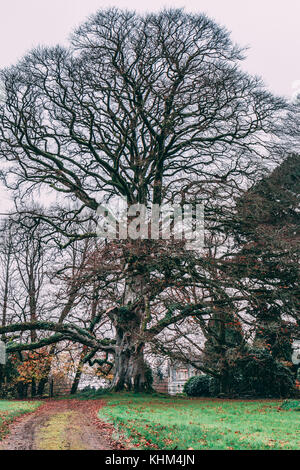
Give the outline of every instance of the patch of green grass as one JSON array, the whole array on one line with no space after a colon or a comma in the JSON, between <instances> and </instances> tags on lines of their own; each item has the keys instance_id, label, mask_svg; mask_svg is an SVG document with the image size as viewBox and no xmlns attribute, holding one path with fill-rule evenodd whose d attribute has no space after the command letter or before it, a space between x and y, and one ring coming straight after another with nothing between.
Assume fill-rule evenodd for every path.
<instances>
[{"instance_id":1,"label":"patch of green grass","mask_svg":"<svg viewBox=\"0 0 300 470\"><path fill-rule=\"evenodd\" d=\"M247 450L294 449L300 449L300 421L297 413L289 413L280 409L280 402L271 400L243 401L204 399L195 399L146 395L121 394L104 397L108 406L100 410L99 417L114 424L118 431L126 434L138 448L143 449L181 450L186 449Z\"/></svg>"},{"instance_id":2,"label":"patch of green grass","mask_svg":"<svg viewBox=\"0 0 300 470\"><path fill-rule=\"evenodd\" d=\"M86 450L81 438L81 424L76 412L72 411L67 411L65 412L58 413L49 418L49 419L39 431L36 440L37 450Z\"/></svg>"},{"instance_id":3,"label":"patch of green grass","mask_svg":"<svg viewBox=\"0 0 300 470\"><path fill-rule=\"evenodd\" d=\"M300 411L300 400L285 400L281 406L282 411L283 410L296 411Z\"/></svg>"},{"instance_id":4,"label":"patch of green grass","mask_svg":"<svg viewBox=\"0 0 300 470\"><path fill-rule=\"evenodd\" d=\"M0 442L7 433L8 429L8 424L12 422L15 418L23 414L32 412L33 411L40 406L40 402L10 401L0 400Z\"/></svg>"}]
</instances>

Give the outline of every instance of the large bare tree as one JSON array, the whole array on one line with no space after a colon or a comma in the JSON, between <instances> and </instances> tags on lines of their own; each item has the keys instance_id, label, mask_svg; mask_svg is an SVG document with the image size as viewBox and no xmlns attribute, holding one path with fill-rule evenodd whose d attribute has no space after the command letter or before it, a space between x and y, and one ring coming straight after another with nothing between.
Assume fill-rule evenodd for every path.
<instances>
[{"instance_id":1,"label":"large bare tree","mask_svg":"<svg viewBox=\"0 0 300 470\"><path fill-rule=\"evenodd\" d=\"M62 209L63 216L48 217L48 224L71 241L96 235L70 229L70 222L88 212L92 215L100 203L115 195L126 197L129 204L160 204L180 199L207 202L207 220L213 230L221 231L237 191L255 179L262 167L268 164L268 154L265 144L270 138L274 118L285 104L267 92L259 79L242 72L239 66L244 51L232 43L228 32L204 15L185 13L181 10L165 10L160 13L141 16L133 12L110 9L96 13L74 33L70 48L39 48L31 52L15 66L1 72L5 95L0 114L0 154L10 165L3 175L6 185L23 196L36 189L51 188L72 201L80 203L73 209ZM55 331L53 341L70 336L92 349L91 358L100 347L114 358L114 387L142 390L149 387L144 359L145 344L171 324L193 314L207 311L206 299L197 305L161 310L157 317L154 303L188 271L194 275L182 281L207 286L221 281L205 274L205 270L212 272L206 260L195 261L178 247L165 246L141 240L126 246L111 243L110 252L116 250L110 264L118 264L112 276L122 293L106 312L115 328L115 342L100 343L93 333L65 323L52 325L35 322L27 325L15 325L16 329L49 329ZM98 256L100 274L103 265L107 274L107 251ZM219 304L229 302L227 293Z\"/></svg>"}]
</instances>

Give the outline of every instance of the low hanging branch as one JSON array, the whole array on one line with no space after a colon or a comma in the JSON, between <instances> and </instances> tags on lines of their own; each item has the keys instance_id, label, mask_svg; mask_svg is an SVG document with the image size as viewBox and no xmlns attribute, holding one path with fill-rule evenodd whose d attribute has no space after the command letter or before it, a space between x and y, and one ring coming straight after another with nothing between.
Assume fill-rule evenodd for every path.
<instances>
[{"instance_id":1,"label":"low hanging branch","mask_svg":"<svg viewBox=\"0 0 300 470\"><path fill-rule=\"evenodd\" d=\"M7 349L9 352L38 349L46 345L57 343L64 340L69 340L86 346L94 349L101 350L113 353L115 352L114 341L106 340L98 340L86 330L75 325L71 324L62 324L51 322L40 321L32 323L23 323L8 325L4 327L0 327L0 334L12 333L14 332L37 331L53 331L57 333L50 337L31 344L9 345Z\"/></svg>"}]
</instances>

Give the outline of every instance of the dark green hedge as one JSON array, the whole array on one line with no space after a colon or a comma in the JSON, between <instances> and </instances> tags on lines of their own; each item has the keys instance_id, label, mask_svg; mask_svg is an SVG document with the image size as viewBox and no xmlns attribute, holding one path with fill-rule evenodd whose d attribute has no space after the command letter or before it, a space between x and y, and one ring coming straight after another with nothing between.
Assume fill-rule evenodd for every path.
<instances>
[{"instance_id":1,"label":"dark green hedge","mask_svg":"<svg viewBox=\"0 0 300 470\"><path fill-rule=\"evenodd\" d=\"M191 378L186 382L184 387L184 391L188 396L197 397L206 397L210 396L210 377L207 375L203 375L199 376L196 376Z\"/></svg>"}]
</instances>

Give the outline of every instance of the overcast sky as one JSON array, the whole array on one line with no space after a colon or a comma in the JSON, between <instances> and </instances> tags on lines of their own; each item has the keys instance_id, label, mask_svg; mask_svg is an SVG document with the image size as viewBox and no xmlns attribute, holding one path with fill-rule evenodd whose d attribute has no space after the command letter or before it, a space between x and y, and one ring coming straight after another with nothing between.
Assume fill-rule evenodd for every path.
<instances>
[{"instance_id":1,"label":"overcast sky","mask_svg":"<svg viewBox=\"0 0 300 470\"><path fill-rule=\"evenodd\" d=\"M0 67L8 66L16 61L30 48L39 44L50 45L58 43L66 43L69 35L73 28L81 22L90 14L103 7L114 6L142 11L149 10L158 10L165 6L185 7L187 11L203 11L228 28L232 33L233 39L241 45L250 47L245 67L251 73L261 75L269 88L275 93L290 96L296 91L293 87L300 87L300 0L152 0L147 2L140 0L2 0L0 8L0 38L1 42L0 55Z\"/></svg>"},{"instance_id":2,"label":"overcast sky","mask_svg":"<svg viewBox=\"0 0 300 470\"><path fill-rule=\"evenodd\" d=\"M67 44L69 33L89 15L101 8L113 6L141 11L159 10L164 7L184 7L188 11L204 12L221 24L225 25L232 33L232 38L242 46L249 46L248 57L244 64L244 68L253 74L261 75L266 84L273 93L291 96L300 90L300 0L152 0L147 2L140 0L1 0L0 9L0 68L14 64L26 51L39 44L46 45ZM0 212L8 205L6 196L0 189Z\"/></svg>"}]
</instances>

